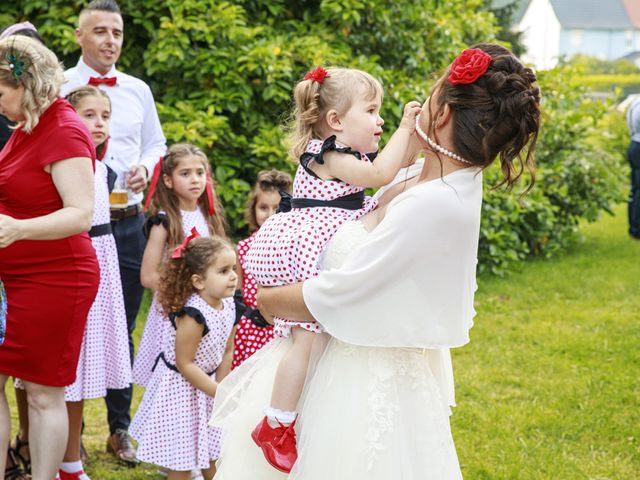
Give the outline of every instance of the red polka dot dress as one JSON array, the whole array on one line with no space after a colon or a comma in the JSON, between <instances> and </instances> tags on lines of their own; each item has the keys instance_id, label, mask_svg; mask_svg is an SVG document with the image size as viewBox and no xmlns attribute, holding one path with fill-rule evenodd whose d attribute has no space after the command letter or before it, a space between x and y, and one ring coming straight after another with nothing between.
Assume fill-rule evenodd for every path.
<instances>
[{"instance_id":1,"label":"red polka dot dress","mask_svg":"<svg viewBox=\"0 0 640 480\"><path fill-rule=\"evenodd\" d=\"M170 323L163 311L155 294L148 312L143 332L133 366L133 382L145 388L151 375L151 370L156 359L161 350L163 338L170 330ZM181 211L183 231L185 237L189 235L192 228L196 229L201 236L209 236L209 229L207 221L199 208L194 211ZM153 226L168 221L165 212L160 212L159 214L151 217L147 220L149 229Z\"/></svg>"},{"instance_id":2,"label":"red polka dot dress","mask_svg":"<svg viewBox=\"0 0 640 480\"><path fill-rule=\"evenodd\" d=\"M235 368L254 353L274 338L274 326L260 327L255 325L247 318L243 316L239 321L238 326L234 340L234 350L232 368ZM244 303L249 307L254 309L257 308L256 296L257 292L257 283L253 277L247 270L245 266L245 257L250 247L257 232L256 230L253 235L239 242L237 246L237 254L243 276L243 283L242 294Z\"/></svg>"},{"instance_id":3,"label":"red polka dot dress","mask_svg":"<svg viewBox=\"0 0 640 480\"><path fill-rule=\"evenodd\" d=\"M163 346L139 407L128 431L138 443L137 458L142 461L161 466L171 470L180 471L208 468L211 460L217 459L220 451L221 429L207 426L212 412L214 399L190 384L175 368L175 327L171 327L169 335L165 337ZM176 316L187 314L204 326L204 332L195 356L195 363L212 378L223 357L227 341L235 321L235 306L232 298L223 299L223 309L217 310L210 306L197 294L190 297L185 306Z\"/></svg>"},{"instance_id":4,"label":"red polka dot dress","mask_svg":"<svg viewBox=\"0 0 640 480\"><path fill-rule=\"evenodd\" d=\"M259 285L268 286L286 285L306 280L318 274L318 261L326 244L344 222L355 220L374 209L377 204L375 200L364 196L363 188L345 183L338 180L322 180L310 168L314 162L323 163L323 152L334 150L343 153L352 154L363 161L370 161L366 156L335 144L335 135L324 141L314 139L310 142L305 152L301 157L294 181L291 203L291 210L274 215L267 220L256 234L250 248L245 257L246 269L255 279ZM275 318L275 335L288 337L291 326L298 326L310 331L321 332L321 327L314 322L306 323L295 323L279 318Z\"/></svg>"}]
</instances>

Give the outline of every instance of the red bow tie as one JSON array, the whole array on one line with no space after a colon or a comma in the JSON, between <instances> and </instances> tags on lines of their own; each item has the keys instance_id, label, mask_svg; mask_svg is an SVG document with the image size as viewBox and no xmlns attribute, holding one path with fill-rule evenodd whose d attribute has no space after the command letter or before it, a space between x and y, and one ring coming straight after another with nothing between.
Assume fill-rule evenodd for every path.
<instances>
[{"instance_id":1,"label":"red bow tie","mask_svg":"<svg viewBox=\"0 0 640 480\"><path fill-rule=\"evenodd\" d=\"M94 86L102 85L111 86L111 87L115 86L117 82L117 78L114 76L115 77L98 78L94 77L90 77L88 84Z\"/></svg>"}]
</instances>

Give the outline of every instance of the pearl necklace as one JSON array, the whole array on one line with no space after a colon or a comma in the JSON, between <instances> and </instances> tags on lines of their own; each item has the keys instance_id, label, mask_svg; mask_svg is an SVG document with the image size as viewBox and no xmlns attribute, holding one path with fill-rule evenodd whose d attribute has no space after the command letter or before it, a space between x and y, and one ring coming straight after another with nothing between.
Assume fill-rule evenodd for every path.
<instances>
[{"instance_id":1,"label":"pearl necklace","mask_svg":"<svg viewBox=\"0 0 640 480\"><path fill-rule=\"evenodd\" d=\"M473 162L467 160L460 156L450 151L438 144L429 137L422 129L419 124L420 114L416 115L416 126L415 124L416 131L421 138L428 143L429 146L438 152L453 159L466 164L473 165Z\"/></svg>"}]
</instances>

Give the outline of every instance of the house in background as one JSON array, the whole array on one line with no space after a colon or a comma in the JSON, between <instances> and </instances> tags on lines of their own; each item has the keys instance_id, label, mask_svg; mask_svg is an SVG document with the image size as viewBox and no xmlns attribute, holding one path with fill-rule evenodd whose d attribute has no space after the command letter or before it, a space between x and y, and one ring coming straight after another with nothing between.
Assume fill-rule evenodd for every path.
<instances>
[{"instance_id":1,"label":"house in background","mask_svg":"<svg viewBox=\"0 0 640 480\"><path fill-rule=\"evenodd\" d=\"M569 58L577 54L583 54L609 60L624 58L639 58L640 48L640 0L495 0L494 5L502 6L519 2L514 17L513 30L523 32L522 41L528 52L522 56L525 62L533 64L537 69L546 69L553 68L561 57Z\"/></svg>"}]
</instances>

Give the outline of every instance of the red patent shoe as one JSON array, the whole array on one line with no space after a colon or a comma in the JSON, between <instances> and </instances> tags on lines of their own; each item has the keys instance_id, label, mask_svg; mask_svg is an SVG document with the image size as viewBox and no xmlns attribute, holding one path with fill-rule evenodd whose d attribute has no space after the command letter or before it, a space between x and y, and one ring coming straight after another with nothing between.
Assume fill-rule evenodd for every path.
<instances>
[{"instance_id":1,"label":"red patent shoe","mask_svg":"<svg viewBox=\"0 0 640 480\"><path fill-rule=\"evenodd\" d=\"M294 428L295 422L287 426L280 423L278 427L270 427L266 416L252 432L251 436L254 441L262 450L266 460L271 466L284 473L290 473L297 459L296 436Z\"/></svg>"}]
</instances>

